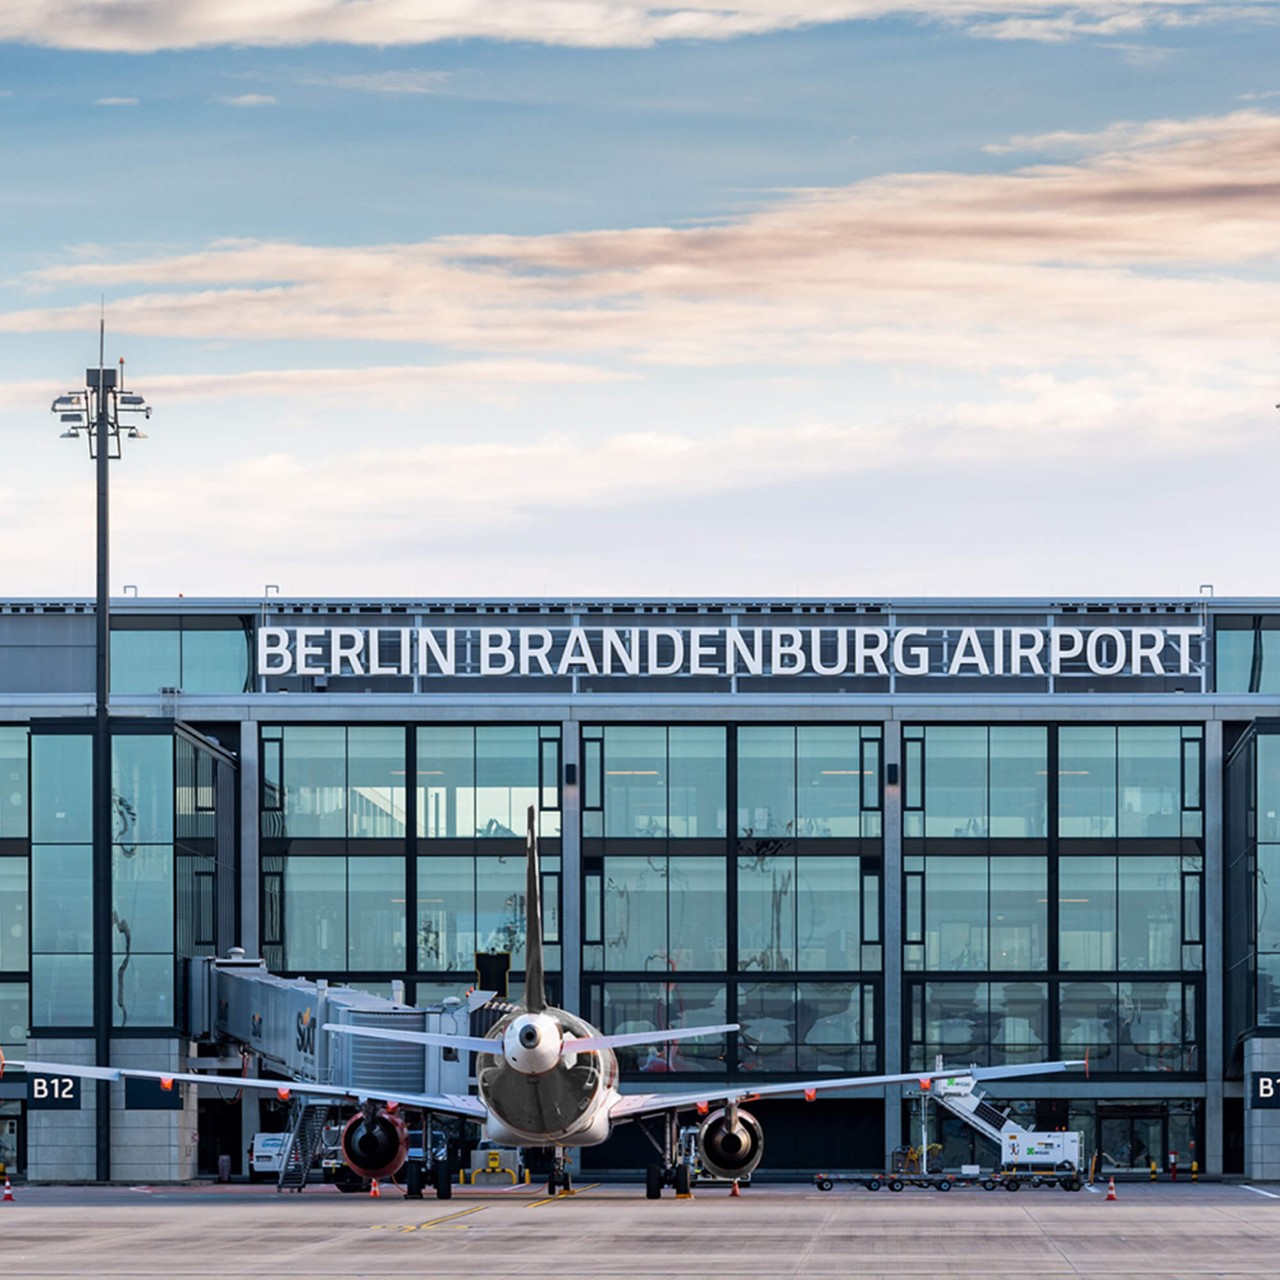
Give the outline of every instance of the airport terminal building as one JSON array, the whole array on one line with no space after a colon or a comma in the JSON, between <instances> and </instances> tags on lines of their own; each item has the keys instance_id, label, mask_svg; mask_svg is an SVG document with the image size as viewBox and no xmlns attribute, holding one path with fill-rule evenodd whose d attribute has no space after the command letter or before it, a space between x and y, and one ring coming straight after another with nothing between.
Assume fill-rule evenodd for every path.
<instances>
[{"instance_id":1,"label":"airport terminal building","mask_svg":"<svg viewBox=\"0 0 1280 1280\"><path fill-rule=\"evenodd\" d=\"M0 601L0 1047L10 1057L178 1068L189 1060L183 961L241 946L275 970L430 1003L474 985L476 952L510 952L514 994L523 980L525 807L540 811L549 980L560 1001L609 1033L738 1022L738 1034L624 1056L624 1085L649 1090L713 1077L768 1082L863 1073L1088 1057L1089 1071L1003 1084L997 1092L1038 1128L1079 1130L1105 1170L1198 1163L1204 1172L1280 1176L1280 599L1098 600L261 600L121 599L111 605L111 857L93 856L94 609L91 601ZM164 1099L116 1086L105 1121L87 1089L74 1116L12 1074L0 1081L0 1159L34 1177L92 1177L103 1143L115 1178L188 1177L258 1124L233 1097ZM913 1100L896 1089L759 1106L768 1142L763 1169L875 1168L906 1138ZM582 1156L587 1168L639 1164L624 1133ZM947 1164L987 1159L961 1127L943 1128Z\"/></svg>"}]
</instances>

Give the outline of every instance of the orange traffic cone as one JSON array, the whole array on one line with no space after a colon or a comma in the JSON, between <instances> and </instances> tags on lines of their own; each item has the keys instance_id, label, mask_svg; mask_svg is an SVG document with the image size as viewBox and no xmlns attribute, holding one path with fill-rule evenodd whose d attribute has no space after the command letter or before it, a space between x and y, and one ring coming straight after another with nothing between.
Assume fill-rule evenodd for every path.
<instances>
[{"instance_id":1,"label":"orange traffic cone","mask_svg":"<svg viewBox=\"0 0 1280 1280\"><path fill-rule=\"evenodd\" d=\"M733 1197L740 1197L741 1193L738 1179L734 1179L732 1185L730 1196Z\"/></svg>"},{"instance_id":2,"label":"orange traffic cone","mask_svg":"<svg viewBox=\"0 0 1280 1280\"><path fill-rule=\"evenodd\" d=\"M1109 1182L1106 1198L1105 1196L1106 1201L1114 1201L1118 1200L1116 1192L1114 1177L1110 1177Z\"/></svg>"},{"instance_id":3,"label":"orange traffic cone","mask_svg":"<svg viewBox=\"0 0 1280 1280\"><path fill-rule=\"evenodd\" d=\"M371 1198L380 1198L380 1192L378 1182L376 1178L371 1180L370 1191L369 1193Z\"/></svg>"},{"instance_id":4,"label":"orange traffic cone","mask_svg":"<svg viewBox=\"0 0 1280 1280\"><path fill-rule=\"evenodd\" d=\"M4 1183L3 1196L2 1198L4 1202L13 1202L15 1199L10 1180L6 1173Z\"/></svg>"}]
</instances>

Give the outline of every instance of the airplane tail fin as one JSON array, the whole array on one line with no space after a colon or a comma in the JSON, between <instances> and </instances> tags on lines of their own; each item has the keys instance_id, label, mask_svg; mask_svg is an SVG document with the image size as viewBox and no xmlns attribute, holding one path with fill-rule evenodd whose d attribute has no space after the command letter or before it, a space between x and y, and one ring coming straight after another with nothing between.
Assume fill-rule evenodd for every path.
<instances>
[{"instance_id":1,"label":"airplane tail fin","mask_svg":"<svg viewBox=\"0 0 1280 1280\"><path fill-rule=\"evenodd\" d=\"M536 828L537 816L535 805L528 808L528 821L526 846L527 862L526 903L526 979L523 1005L531 1013L541 1012L547 1008L543 961L543 926L541 902L541 880Z\"/></svg>"}]
</instances>

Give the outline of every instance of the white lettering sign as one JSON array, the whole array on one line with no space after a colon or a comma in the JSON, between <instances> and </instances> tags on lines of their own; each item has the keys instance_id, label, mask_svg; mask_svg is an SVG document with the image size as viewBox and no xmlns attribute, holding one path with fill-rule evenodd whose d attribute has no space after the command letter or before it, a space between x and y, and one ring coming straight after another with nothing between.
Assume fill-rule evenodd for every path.
<instances>
[{"instance_id":1,"label":"white lettering sign","mask_svg":"<svg viewBox=\"0 0 1280 1280\"><path fill-rule=\"evenodd\" d=\"M1091 676L1133 679L1199 676L1204 640L1203 627L955 626L949 627L799 626L596 626L372 627L260 626L257 635L257 673L261 677L509 676L531 677L688 676L729 678L818 676L856 679L1001 677L1010 680L1066 678L1060 689L1072 688L1071 679Z\"/></svg>"}]
</instances>

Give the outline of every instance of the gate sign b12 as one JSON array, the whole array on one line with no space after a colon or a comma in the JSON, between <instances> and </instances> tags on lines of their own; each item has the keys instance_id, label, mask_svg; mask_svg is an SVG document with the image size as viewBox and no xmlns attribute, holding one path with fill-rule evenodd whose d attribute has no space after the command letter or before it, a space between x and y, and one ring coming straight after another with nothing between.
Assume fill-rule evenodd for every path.
<instances>
[{"instance_id":1,"label":"gate sign b12","mask_svg":"<svg viewBox=\"0 0 1280 1280\"><path fill-rule=\"evenodd\" d=\"M81 1079L72 1076L30 1074L28 1078L28 1110L78 1110L81 1106Z\"/></svg>"},{"instance_id":2,"label":"gate sign b12","mask_svg":"<svg viewBox=\"0 0 1280 1280\"><path fill-rule=\"evenodd\" d=\"M1256 1109L1280 1109L1280 1074L1253 1072L1251 1076L1250 1093L1250 1107Z\"/></svg>"}]
</instances>

